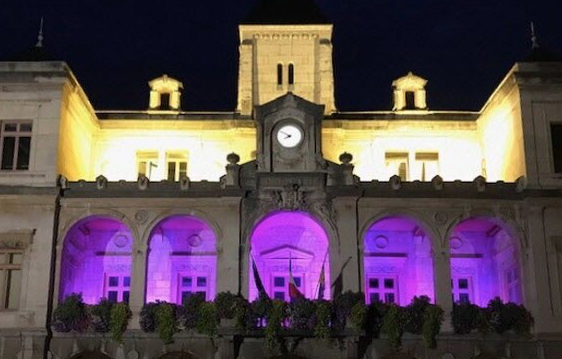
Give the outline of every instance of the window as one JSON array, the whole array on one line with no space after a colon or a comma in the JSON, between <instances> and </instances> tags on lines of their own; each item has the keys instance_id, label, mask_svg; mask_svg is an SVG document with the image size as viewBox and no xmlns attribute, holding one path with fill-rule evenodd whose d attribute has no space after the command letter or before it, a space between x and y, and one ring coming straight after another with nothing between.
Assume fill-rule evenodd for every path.
<instances>
[{"instance_id":1,"label":"window","mask_svg":"<svg viewBox=\"0 0 562 359\"><path fill-rule=\"evenodd\" d=\"M380 301L389 304L396 303L398 298L398 294L397 281L395 277L368 277L367 284L368 304Z\"/></svg>"},{"instance_id":2,"label":"window","mask_svg":"<svg viewBox=\"0 0 562 359\"><path fill-rule=\"evenodd\" d=\"M110 301L115 303L118 302L124 302L128 303L130 295L130 285L131 283L130 276L128 276L117 274L106 274L105 276L104 297Z\"/></svg>"},{"instance_id":3,"label":"window","mask_svg":"<svg viewBox=\"0 0 562 359\"><path fill-rule=\"evenodd\" d=\"M278 299L286 301L290 301L289 288L289 276L275 275L272 280L273 284L272 289L274 299ZM296 286L302 294L304 294L302 282L302 277L293 275L294 281Z\"/></svg>"},{"instance_id":4,"label":"window","mask_svg":"<svg viewBox=\"0 0 562 359\"><path fill-rule=\"evenodd\" d=\"M283 66L282 64L278 64L277 67L277 85L282 85L283 83Z\"/></svg>"},{"instance_id":5,"label":"window","mask_svg":"<svg viewBox=\"0 0 562 359\"><path fill-rule=\"evenodd\" d=\"M0 170L29 170L30 153L32 124L29 122L4 122L0 124L0 145L1 159Z\"/></svg>"},{"instance_id":6,"label":"window","mask_svg":"<svg viewBox=\"0 0 562 359\"><path fill-rule=\"evenodd\" d=\"M414 109L416 108L415 103L415 92L411 91L406 91L405 94L405 108L408 109Z\"/></svg>"},{"instance_id":7,"label":"window","mask_svg":"<svg viewBox=\"0 0 562 359\"><path fill-rule=\"evenodd\" d=\"M469 303L473 302L472 285L472 278L468 277L454 277L451 279L452 295L452 299L454 303Z\"/></svg>"},{"instance_id":8,"label":"window","mask_svg":"<svg viewBox=\"0 0 562 359\"><path fill-rule=\"evenodd\" d=\"M505 276L506 287L508 300L510 302L516 303L520 303L519 294L519 282L517 268L513 267L506 271Z\"/></svg>"},{"instance_id":9,"label":"window","mask_svg":"<svg viewBox=\"0 0 562 359\"><path fill-rule=\"evenodd\" d=\"M194 294L198 294L202 295L206 300L207 296L207 277L203 275L191 274L184 275L180 275L179 282L179 298L182 304L189 298Z\"/></svg>"},{"instance_id":10,"label":"window","mask_svg":"<svg viewBox=\"0 0 562 359\"><path fill-rule=\"evenodd\" d=\"M408 180L408 153L389 152L385 154L385 164L386 170L389 176L390 177L394 175L398 175L402 180Z\"/></svg>"},{"instance_id":11,"label":"window","mask_svg":"<svg viewBox=\"0 0 562 359\"><path fill-rule=\"evenodd\" d=\"M137 152L137 166L138 176L143 175L151 179L155 173L158 166L158 152Z\"/></svg>"},{"instance_id":12,"label":"window","mask_svg":"<svg viewBox=\"0 0 562 359\"><path fill-rule=\"evenodd\" d=\"M439 174L439 168L438 153L415 153L415 164L413 170L413 178L418 179L422 181L431 181L435 176Z\"/></svg>"},{"instance_id":13,"label":"window","mask_svg":"<svg viewBox=\"0 0 562 359\"><path fill-rule=\"evenodd\" d=\"M293 64L289 64L288 69L288 83L289 85L293 85L294 83L294 66Z\"/></svg>"},{"instance_id":14,"label":"window","mask_svg":"<svg viewBox=\"0 0 562 359\"><path fill-rule=\"evenodd\" d=\"M170 109L170 93L161 93L160 96L160 109L165 110Z\"/></svg>"},{"instance_id":15,"label":"window","mask_svg":"<svg viewBox=\"0 0 562 359\"><path fill-rule=\"evenodd\" d=\"M554 168L554 173L562 173L562 124L551 124L551 136L553 156Z\"/></svg>"},{"instance_id":16,"label":"window","mask_svg":"<svg viewBox=\"0 0 562 359\"><path fill-rule=\"evenodd\" d=\"M23 258L23 251L19 250L4 249L0 251L0 301L1 309L18 309L19 296L21 285L21 266Z\"/></svg>"},{"instance_id":17,"label":"window","mask_svg":"<svg viewBox=\"0 0 562 359\"><path fill-rule=\"evenodd\" d=\"M168 152L166 158L167 156L167 179L170 181L179 181L183 176L187 176L187 152Z\"/></svg>"}]
</instances>

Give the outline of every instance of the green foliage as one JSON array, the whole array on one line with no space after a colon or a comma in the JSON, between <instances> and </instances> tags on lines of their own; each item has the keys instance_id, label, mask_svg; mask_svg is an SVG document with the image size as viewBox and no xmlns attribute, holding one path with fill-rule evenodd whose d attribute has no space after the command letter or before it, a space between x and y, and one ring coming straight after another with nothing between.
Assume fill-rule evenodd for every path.
<instances>
[{"instance_id":1,"label":"green foliage","mask_svg":"<svg viewBox=\"0 0 562 359\"><path fill-rule=\"evenodd\" d=\"M96 332L101 333L105 333L110 331L111 311L114 305L114 303L104 298L96 305L88 306L90 318L90 322L92 329Z\"/></svg>"},{"instance_id":2,"label":"green foliage","mask_svg":"<svg viewBox=\"0 0 562 359\"><path fill-rule=\"evenodd\" d=\"M330 302L324 301L319 301L316 305L316 324L314 328L314 337L321 339L329 339L331 334L330 327L330 321L332 312L332 308Z\"/></svg>"},{"instance_id":3,"label":"green foliage","mask_svg":"<svg viewBox=\"0 0 562 359\"><path fill-rule=\"evenodd\" d=\"M157 306L155 312L155 318L156 330L159 334L160 338L164 341L165 344L169 344L173 343L173 336L178 330L178 322L175 308L172 304L166 303Z\"/></svg>"},{"instance_id":4,"label":"green foliage","mask_svg":"<svg viewBox=\"0 0 562 359\"><path fill-rule=\"evenodd\" d=\"M238 296L229 292L220 292L216 297L214 301L219 319L233 319L235 316L235 307Z\"/></svg>"},{"instance_id":5,"label":"green foliage","mask_svg":"<svg viewBox=\"0 0 562 359\"><path fill-rule=\"evenodd\" d=\"M218 320L217 309L215 303L211 302L204 302L199 305L197 318L196 327L198 333L207 335L212 337L216 332L218 324Z\"/></svg>"},{"instance_id":6,"label":"green foliage","mask_svg":"<svg viewBox=\"0 0 562 359\"><path fill-rule=\"evenodd\" d=\"M382 325L382 319L390 309L389 305L379 301L377 301L368 305L368 310L366 328L367 334L371 337L378 337L380 333Z\"/></svg>"},{"instance_id":7,"label":"green foliage","mask_svg":"<svg viewBox=\"0 0 562 359\"><path fill-rule=\"evenodd\" d=\"M423 316L423 323L421 331L422 337L425 344L428 348L434 348L437 346L436 337L439 333L441 328L441 325L444 319L444 311L439 307L435 305L428 305L425 309Z\"/></svg>"},{"instance_id":8,"label":"green foliage","mask_svg":"<svg viewBox=\"0 0 562 359\"><path fill-rule=\"evenodd\" d=\"M297 298L289 304L288 312L289 310L289 321L292 329L299 330L310 330L314 328L315 324L316 306L314 302L305 298Z\"/></svg>"},{"instance_id":9,"label":"green foliage","mask_svg":"<svg viewBox=\"0 0 562 359\"><path fill-rule=\"evenodd\" d=\"M62 332L69 332L71 331L82 332L88 329L89 325L89 319L86 307L80 294L73 293L66 297L53 312L53 327L55 331Z\"/></svg>"},{"instance_id":10,"label":"green foliage","mask_svg":"<svg viewBox=\"0 0 562 359\"><path fill-rule=\"evenodd\" d=\"M388 338L391 348L395 350L399 349L401 345L401 339L404 332L406 321L406 317L405 313L404 308L394 305L390 305L388 312L384 316L382 320L382 325L381 329L382 333L386 334Z\"/></svg>"},{"instance_id":11,"label":"green foliage","mask_svg":"<svg viewBox=\"0 0 562 359\"><path fill-rule=\"evenodd\" d=\"M195 329L197 324L197 316L199 311L199 307L205 302L205 294L201 293L194 293L185 300L183 304L179 309L179 317L182 325L187 329Z\"/></svg>"},{"instance_id":12,"label":"green foliage","mask_svg":"<svg viewBox=\"0 0 562 359\"><path fill-rule=\"evenodd\" d=\"M247 317L248 321L248 325L250 329L254 329L258 327L263 324L265 320L272 308L272 300L268 297L264 295L260 295L259 298L250 304L250 311Z\"/></svg>"},{"instance_id":13,"label":"green foliage","mask_svg":"<svg viewBox=\"0 0 562 359\"><path fill-rule=\"evenodd\" d=\"M333 326L340 330L344 328L346 320L349 316L352 308L358 303L364 303L364 294L360 292L356 293L357 292L347 291L340 295L335 298L333 303L334 307L334 321Z\"/></svg>"},{"instance_id":14,"label":"green foliage","mask_svg":"<svg viewBox=\"0 0 562 359\"><path fill-rule=\"evenodd\" d=\"M367 322L367 318L368 310L366 305L362 302L357 302L352 308L350 312L349 319L354 328L358 330L364 330Z\"/></svg>"},{"instance_id":15,"label":"green foliage","mask_svg":"<svg viewBox=\"0 0 562 359\"><path fill-rule=\"evenodd\" d=\"M278 346L280 342L280 335L283 329L283 322L286 317L286 305L284 301L275 299L276 300L271 301L271 305L268 307L266 315L267 323L265 329L265 338L267 346L271 351L275 350Z\"/></svg>"},{"instance_id":16,"label":"green foliage","mask_svg":"<svg viewBox=\"0 0 562 359\"><path fill-rule=\"evenodd\" d=\"M430 305L430 298L426 296L422 296L418 297L416 296L409 305L405 308L406 322L405 327L405 331L410 333L417 334L421 334L424 321L424 314L426 310Z\"/></svg>"},{"instance_id":17,"label":"green foliage","mask_svg":"<svg viewBox=\"0 0 562 359\"><path fill-rule=\"evenodd\" d=\"M251 322L250 316L251 310L250 303L246 299L242 297L238 297L235 302L234 309L234 314L235 324L236 328L242 330L246 331L249 326L249 322Z\"/></svg>"},{"instance_id":18,"label":"green foliage","mask_svg":"<svg viewBox=\"0 0 562 359\"><path fill-rule=\"evenodd\" d=\"M132 315L131 311L126 303L118 303L113 305L110 311L110 327L113 339L118 343L123 343L123 335L127 328Z\"/></svg>"}]
</instances>

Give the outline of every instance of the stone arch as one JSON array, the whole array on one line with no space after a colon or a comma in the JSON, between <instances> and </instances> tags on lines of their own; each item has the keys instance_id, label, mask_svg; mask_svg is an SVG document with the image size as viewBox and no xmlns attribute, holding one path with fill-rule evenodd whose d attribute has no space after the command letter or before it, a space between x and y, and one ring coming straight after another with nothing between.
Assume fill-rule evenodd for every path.
<instances>
[{"instance_id":1,"label":"stone arch","mask_svg":"<svg viewBox=\"0 0 562 359\"><path fill-rule=\"evenodd\" d=\"M175 351L177 352L172 352L166 353L157 358L159 359L198 359L198 357L193 354L189 352L183 351Z\"/></svg>"},{"instance_id":2,"label":"stone arch","mask_svg":"<svg viewBox=\"0 0 562 359\"><path fill-rule=\"evenodd\" d=\"M362 281L367 303L378 301L408 305L414 297L424 295L432 299L435 299L434 252L434 245L439 242L435 238L435 232L431 226L412 211L382 211L366 221L360 232L360 250L362 254Z\"/></svg>"},{"instance_id":3,"label":"stone arch","mask_svg":"<svg viewBox=\"0 0 562 359\"><path fill-rule=\"evenodd\" d=\"M114 211L98 211L94 213L76 220L68 221L73 224L64 230L65 235L57 248L60 258L57 275L58 281L57 286L59 290L58 295L59 301L71 293L81 293L86 304L95 304L103 297L115 302L129 301L132 270L132 251L135 238L130 226L122 220L122 216L116 216Z\"/></svg>"},{"instance_id":4,"label":"stone arch","mask_svg":"<svg viewBox=\"0 0 562 359\"><path fill-rule=\"evenodd\" d=\"M326 300L330 297L330 278L331 246L330 235L322 221L312 213L304 211L283 211L277 210L260 217L249 233L247 253L248 257L248 288L250 301L257 298L258 292L254 278L253 261L255 260L257 270L265 289L272 298L289 300L288 288L290 267L299 290L306 298L317 299L321 292ZM321 274L324 270L324 291L320 290Z\"/></svg>"},{"instance_id":5,"label":"stone arch","mask_svg":"<svg viewBox=\"0 0 562 359\"><path fill-rule=\"evenodd\" d=\"M525 247L524 241L520 236L522 231L504 216L486 211L480 211L460 216L453 220L447 231L446 241L448 248L450 262L453 297L455 302L469 302L485 307L489 301L495 297L499 297L504 301L511 301L517 303L524 303L523 279L523 258L522 253ZM454 243L450 240L457 237Z\"/></svg>"},{"instance_id":6,"label":"stone arch","mask_svg":"<svg viewBox=\"0 0 562 359\"><path fill-rule=\"evenodd\" d=\"M213 300L216 293L217 265L217 254L218 250L216 230L210 225L208 221L195 215L179 212L175 214L169 214L153 225L146 242L146 291L145 296L147 303L159 300L180 304L190 296L196 293L204 294L206 300Z\"/></svg>"},{"instance_id":7,"label":"stone arch","mask_svg":"<svg viewBox=\"0 0 562 359\"><path fill-rule=\"evenodd\" d=\"M112 359L111 357L106 354L99 351L91 351L87 350L89 351L84 351L74 355L69 358L70 359Z\"/></svg>"}]
</instances>

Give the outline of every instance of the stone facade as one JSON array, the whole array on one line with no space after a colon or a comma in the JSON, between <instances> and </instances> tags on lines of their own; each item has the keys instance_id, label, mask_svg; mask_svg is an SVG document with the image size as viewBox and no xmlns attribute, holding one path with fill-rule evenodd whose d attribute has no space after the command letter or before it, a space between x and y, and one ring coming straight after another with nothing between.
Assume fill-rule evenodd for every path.
<instances>
[{"instance_id":1,"label":"stone facade","mask_svg":"<svg viewBox=\"0 0 562 359\"><path fill-rule=\"evenodd\" d=\"M285 278L292 259L305 296L316 297L321 267L331 285L339 277L342 287L328 286L326 296L331 299L338 290L365 291L367 301L378 299L405 304L415 295L426 294L446 311L446 321L435 350L426 351L419 336L405 336L404 347L413 357L440 358L559 358L562 348L562 174L555 172L550 128L562 117L562 63L517 63L480 111L435 111L427 109L423 79L409 74L395 83L396 111L338 112L335 105L331 52L331 25L241 25L239 101L234 113L197 113L179 110L179 82L174 82L173 111L160 111L152 93L149 111L95 111L68 66L62 62L0 62L0 125L23 122L32 124L28 170L0 170L0 246L3 281L0 315L0 358L130 358L266 358L263 338L221 329L214 341L191 333L180 333L174 345L167 346L154 335L140 331L139 312L147 300L160 299L177 302L193 291L205 291L208 300L225 290L254 299L256 291L251 265L254 259L272 296L287 295L275 282ZM80 290L88 303L104 296L127 297L134 315L123 346L117 346L105 335L55 333L51 327L51 312L65 295ZM525 305L536 319L531 337L454 335L449 321L454 300L486 301L496 295ZM341 337L340 345L328 347L317 341L288 334L287 339L296 357L382 358L390 352L384 340L368 341L352 333ZM416 91L415 109L404 108L407 91ZM379 280L393 284L384 290L371 284ZM111 276L122 283L111 293ZM293 65L293 81L288 81L288 64ZM283 141L300 135L296 145ZM283 65L279 84L277 64Z\"/></svg>"}]
</instances>

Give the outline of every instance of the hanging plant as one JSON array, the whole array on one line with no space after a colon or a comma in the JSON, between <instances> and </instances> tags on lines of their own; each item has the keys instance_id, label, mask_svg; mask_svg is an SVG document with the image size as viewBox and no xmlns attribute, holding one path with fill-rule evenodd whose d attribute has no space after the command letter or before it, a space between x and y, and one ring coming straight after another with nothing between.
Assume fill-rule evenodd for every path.
<instances>
[{"instance_id":1,"label":"hanging plant","mask_svg":"<svg viewBox=\"0 0 562 359\"><path fill-rule=\"evenodd\" d=\"M319 301L316 306L316 324L314 328L314 334L316 338L325 340L330 338L331 333L330 328L330 320L332 312L331 304L326 301Z\"/></svg>"},{"instance_id":2,"label":"hanging plant","mask_svg":"<svg viewBox=\"0 0 562 359\"><path fill-rule=\"evenodd\" d=\"M113 340L120 344L123 342L123 335L127 328L130 320L132 316L132 312L126 303L118 303L113 305L110 312L110 327L112 335Z\"/></svg>"},{"instance_id":3,"label":"hanging plant","mask_svg":"<svg viewBox=\"0 0 562 359\"><path fill-rule=\"evenodd\" d=\"M92 328L95 332L102 333L106 333L110 331L111 311L115 303L108 300L103 297L97 305L88 306L90 319L90 324Z\"/></svg>"},{"instance_id":4,"label":"hanging plant","mask_svg":"<svg viewBox=\"0 0 562 359\"><path fill-rule=\"evenodd\" d=\"M436 338L440 331L441 325L444 319L444 311L440 307L433 305L429 305L425 310L423 318L423 323L421 331L422 337L425 344L428 348L436 348L437 345Z\"/></svg>"},{"instance_id":5,"label":"hanging plant","mask_svg":"<svg viewBox=\"0 0 562 359\"><path fill-rule=\"evenodd\" d=\"M256 324L256 320L250 319L251 315L250 303L246 299L242 297L237 297L235 302L234 309L234 313L235 327L240 330L246 331L249 326L253 328Z\"/></svg>"},{"instance_id":6,"label":"hanging plant","mask_svg":"<svg viewBox=\"0 0 562 359\"><path fill-rule=\"evenodd\" d=\"M178 318L179 316L182 326L186 329L195 329L197 324L197 317L199 308L205 301L205 295L202 293L195 293L188 298L184 301L183 306L178 306L179 313Z\"/></svg>"},{"instance_id":7,"label":"hanging plant","mask_svg":"<svg viewBox=\"0 0 562 359\"><path fill-rule=\"evenodd\" d=\"M233 319L235 316L235 309L236 303L238 296L229 292L220 292L216 297L214 301L216 307L217 315L219 319Z\"/></svg>"},{"instance_id":8,"label":"hanging plant","mask_svg":"<svg viewBox=\"0 0 562 359\"><path fill-rule=\"evenodd\" d=\"M404 309L395 305L391 305L389 310L383 318L381 332L387 335L389 343L392 349L397 350L401 347L401 339L404 332L405 322L405 318Z\"/></svg>"},{"instance_id":9,"label":"hanging plant","mask_svg":"<svg viewBox=\"0 0 562 359\"><path fill-rule=\"evenodd\" d=\"M266 314L267 323L265 327L265 338L267 346L270 351L274 351L278 346L280 342L280 335L282 331L283 327L283 322L286 317L286 305L284 301L275 299L272 302Z\"/></svg>"},{"instance_id":10,"label":"hanging plant","mask_svg":"<svg viewBox=\"0 0 562 359\"><path fill-rule=\"evenodd\" d=\"M431 305L430 298L426 296L422 296L418 297L416 296L409 305L405 307L406 322L405 325L405 331L414 334L421 334L424 321L424 317L426 309Z\"/></svg>"},{"instance_id":11,"label":"hanging plant","mask_svg":"<svg viewBox=\"0 0 562 359\"><path fill-rule=\"evenodd\" d=\"M352 308L350 312L349 319L352 325L355 329L360 331L364 330L366 325L367 319L368 310L366 305L361 302L357 302Z\"/></svg>"},{"instance_id":12,"label":"hanging plant","mask_svg":"<svg viewBox=\"0 0 562 359\"><path fill-rule=\"evenodd\" d=\"M155 313L156 330L159 334L160 338L164 341L165 344L169 344L173 343L173 336L178 330L178 323L176 315L176 311L173 305L168 303L163 303L157 307Z\"/></svg>"},{"instance_id":13,"label":"hanging plant","mask_svg":"<svg viewBox=\"0 0 562 359\"><path fill-rule=\"evenodd\" d=\"M308 331L314 329L316 320L315 316L317 311L317 305L312 301L302 297L300 297L293 300L288 306L288 315L291 329L302 331Z\"/></svg>"},{"instance_id":14,"label":"hanging plant","mask_svg":"<svg viewBox=\"0 0 562 359\"><path fill-rule=\"evenodd\" d=\"M197 318L196 329L198 333L207 335L212 337L216 332L218 322L217 309L215 303L211 302L205 302L199 305Z\"/></svg>"},{"instance_id":15,"label":"hanging plant","mask_svg":"<svg viewBox=\"0 0 562 359\"><path fill-rule=\"evenodd\" d=\"M66 297L53 312L53 327L55 331L62 332L69 332L71 331L82 332L87 330L89 326L89 319L86 307L80 294L73 293Z\"/></svg>"}]
</instances>

